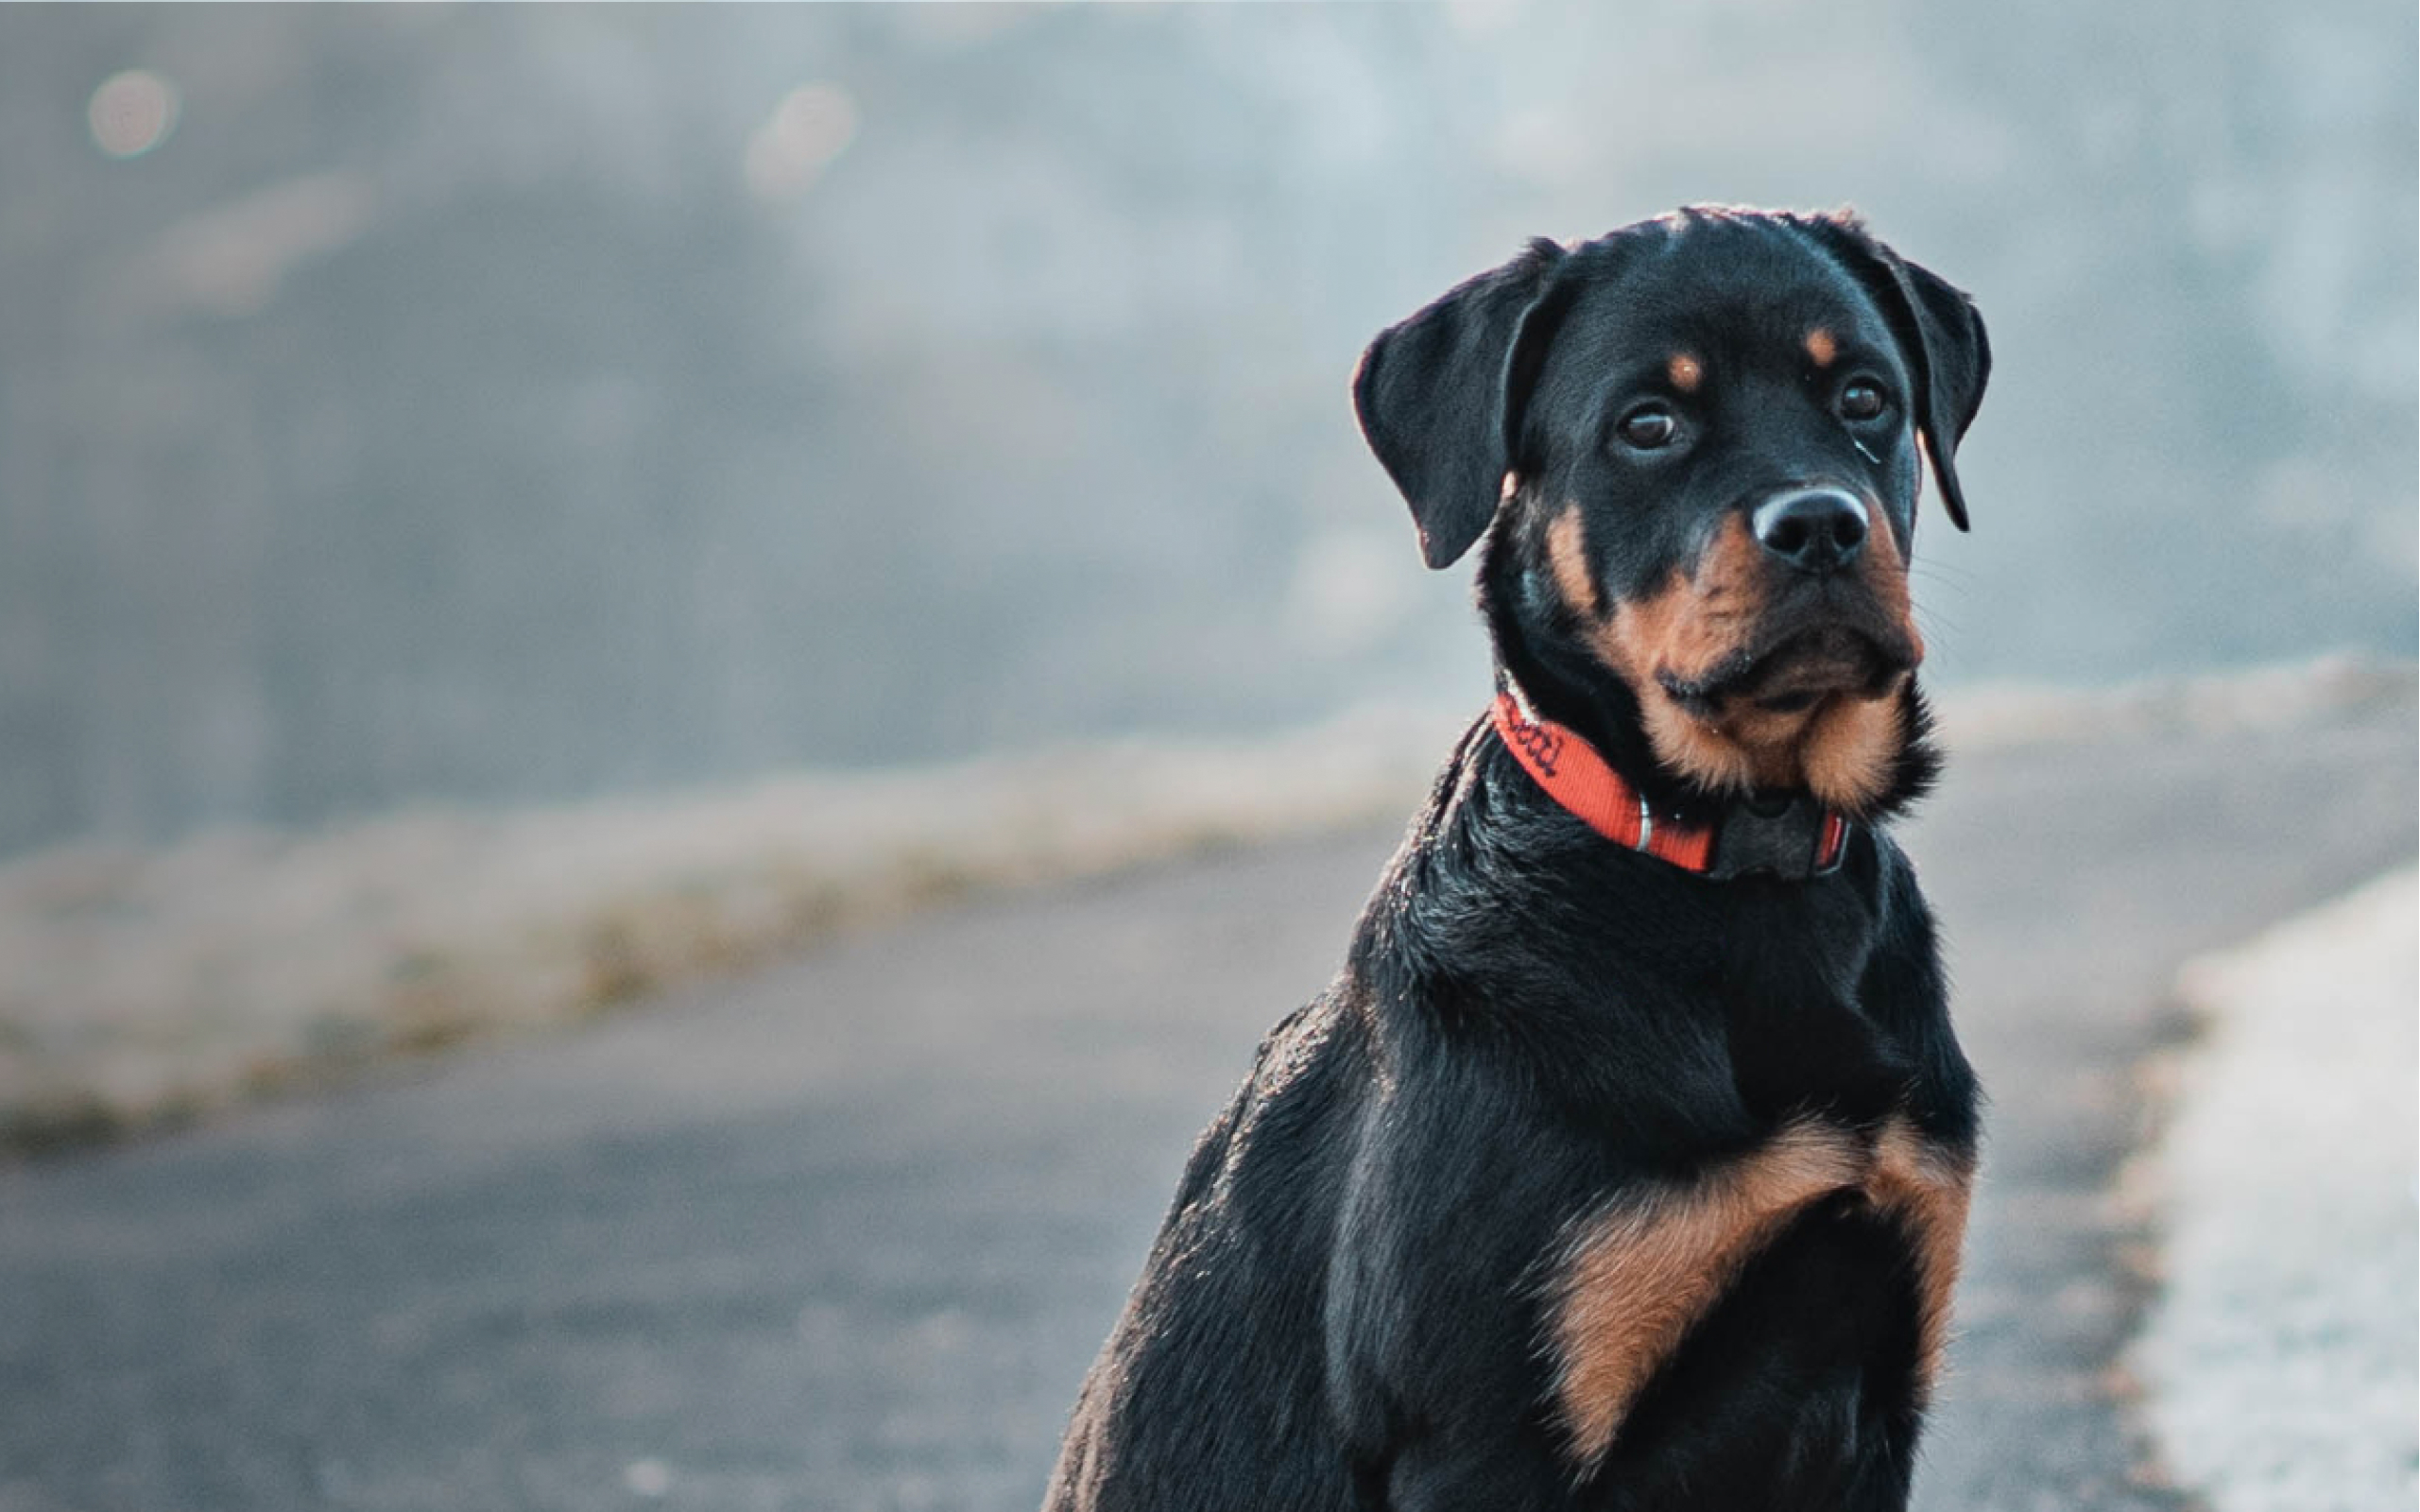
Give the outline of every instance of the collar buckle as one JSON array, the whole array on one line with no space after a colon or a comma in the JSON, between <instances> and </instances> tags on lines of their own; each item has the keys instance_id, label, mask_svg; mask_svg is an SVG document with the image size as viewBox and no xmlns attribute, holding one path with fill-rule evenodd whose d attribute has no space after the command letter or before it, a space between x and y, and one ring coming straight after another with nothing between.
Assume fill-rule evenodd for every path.
<instances>
[{"instance_id":1,"label":"collar buckle","mask_svg":"<svg viewBox=\"0 0 2420 1512\"><path fill-rule=\"evenodd\" d=\"M1728 806L1717 827L1705 875L1720 882L1762 873L1787 882L1803 880L1837 870L1846 850L1843 822L1802 793L1779 801L1742 800Z\"/></svg>"}]
</instances>

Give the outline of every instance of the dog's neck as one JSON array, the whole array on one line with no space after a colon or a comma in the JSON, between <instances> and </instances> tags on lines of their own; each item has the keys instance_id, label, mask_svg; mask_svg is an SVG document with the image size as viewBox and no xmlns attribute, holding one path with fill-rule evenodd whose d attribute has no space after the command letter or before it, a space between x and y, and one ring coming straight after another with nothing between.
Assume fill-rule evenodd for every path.
<instances>
[{"instance_id":1,"label":"dog's neck","mask_svg":"<svg viewBox=\"0 0 2420 1512\"><path fill-rule=\"evenodd\" d=\"M1537 787L1558 805L1609 842L1717 881L1759 874L1799 881L1837 869L1845 856L1852 828L1845 815L1820 808L1803 793L1783 800L1736 804L1716 826L1693 826L1658 813L1647 799L1602 760L1577 733L1561 725L1536 718L1509 685L1499 693L1491 715L1492 731Z\"/></svg>"},{"instance_id":2,"label":"dog's neck","mask_svg":"<svg viewBox=\"0 0 2420 1512\"><path fill-rule=\"evenodd\" d=\"M1716 829L1732 820L1751 823L1807 795L1795 790L1747 794L1712 792L1663 762L1650 742L1637 695L1614 670L1571 641L1531 628L1535 618L1518 611L1519 572L1499 535L1488 540L1479 599L1488 623L1498 688L1512 692L1529 716L1560 725L1586 743L1615 775L1656 810L1692 826ZM1939 756L1930 740L1931 717L1912 677L1898 691L1905 741L1892 758L1892 768L1881 797L1852 817L1862 824L1879 824L1904 812L1928 791L1939 768Z\"/></svg>"}]
</instances>

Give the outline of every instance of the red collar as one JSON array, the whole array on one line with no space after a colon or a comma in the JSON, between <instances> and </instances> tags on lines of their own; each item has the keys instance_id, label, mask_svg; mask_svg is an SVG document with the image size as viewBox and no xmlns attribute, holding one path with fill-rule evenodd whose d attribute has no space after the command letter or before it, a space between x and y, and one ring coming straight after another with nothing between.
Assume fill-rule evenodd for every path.
<instances>
[{"instance_id":1,"label":"red collar","mask_svg":"<svg viewBox=\"0 0 2420 1512\"><path fill-rule=\"evenodd\" d=\"M1725 879L1762 869L1794 879L1834 870L1845 850L1850 823L1837 812L1824 811L1818 816L1802 801L1792 808L1809 813L1797 825L1778 825L1742 807L1719 826L1690 825L1657 813L1576 732L1554 722L1529 718L1511 691L1500 692L1492 712L1492 726L1504 746L1550 797L1605 838L1628 849L1645 852L1689 871Z\"/></svg>"}]
</instances>

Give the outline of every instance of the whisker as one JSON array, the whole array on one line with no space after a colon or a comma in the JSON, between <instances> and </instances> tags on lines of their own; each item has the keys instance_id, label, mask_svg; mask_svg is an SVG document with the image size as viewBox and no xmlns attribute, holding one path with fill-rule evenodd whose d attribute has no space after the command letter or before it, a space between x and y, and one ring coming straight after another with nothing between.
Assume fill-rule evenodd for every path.
<instances>
[{"instance_id":1,"label":"whisker","mask_svg":"<svg viewBox=\"0 0 2420 1512\"><path fill-rule=\"evenodd\" d=\"M1964 634L1964 626L1934 610L1919 607L1914 610L1921 628L1930 635L1937 630L1953 637Z\"/></svg>"},{"instance_id":2,"label":"whisker","mask_svg":"<svg viewBox=\"0 0 2420 1512\"><path fill-rule=\"evenodd\" d=\"M1911 566L1908 571L1911 577L1941 583L1959 588L1968 587L1980 580L1979 575L1970 570L1936 563L1918 563Z\"/></svg>"}]
</instances>

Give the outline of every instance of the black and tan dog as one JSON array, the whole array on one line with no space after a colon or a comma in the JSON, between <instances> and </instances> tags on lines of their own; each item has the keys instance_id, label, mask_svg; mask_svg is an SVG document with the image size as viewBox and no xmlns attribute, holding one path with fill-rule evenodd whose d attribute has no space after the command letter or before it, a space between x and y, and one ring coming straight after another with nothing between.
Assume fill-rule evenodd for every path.
<instances>
[{"instance_id":1,"label":"black and tan dog","mask_svg":"<svg viewBox=\"0 0 2420 1512\"><path fill-rule=\"evenodd\" d=\"M1500 698L1463 739L1364 914L1341 979L1268 1036L1247 1084L1198 1143L1142 1277L1084 1388L1048 1496L1052 1511L1901 1508L1924 1408L1941 1356L1976 1150L1978 1089L1949 1026L1932 922L1907 860L1881 829L1932 777L1906 571L1924 460L1963 528L1952 450L1977 410L1989 362L1983 328L1966 298L1842 217L1690 209L1569 249L1542 241L1378 337L1353 388L1365 437L1411 505L1429 565L1446 567L1484 538L1478 590L1500 665Z\"/></svg>"}]
</instances>

